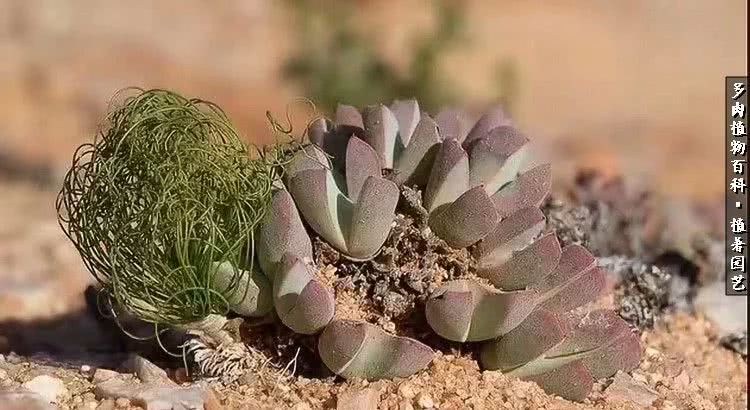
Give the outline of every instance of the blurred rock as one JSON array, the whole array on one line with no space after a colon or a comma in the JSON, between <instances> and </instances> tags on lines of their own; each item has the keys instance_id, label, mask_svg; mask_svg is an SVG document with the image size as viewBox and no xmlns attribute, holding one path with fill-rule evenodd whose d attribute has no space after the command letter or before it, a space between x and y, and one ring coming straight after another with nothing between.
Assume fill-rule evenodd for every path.
<instances>
[{"instance_id":1,"label":"blurred rock","mask_svg":"<svg viewBox=\"0 0 750 410\"><path fill-rule=\"evenodd\" d=\"M703 312L707 318L716 324L719 330L719 337L746 332L747 332L748 312L748 302L747 297L731 297L725 295L725 283L722 281L717 281L709 285L702 287L698 292L695 302L696 309Z\"/></svg>"},{"instance_id":2,"label":"blurred rock","mask_svg":"<svg viewBox=\"0 0 750 410\"><path fill-rule=\"evenodd\" d=\"M130 400L133 404L141 406L148 410L202 410L206 409L216 410L223 409L211 389L204 385L198 384L186 387L171 386L160 383L153 384L147 383L135 383L117 378L113 378L96 385L94 392L98 399L113 399L124 398Z\"/></svg>"},{"instance_id":3,"label":"blurred rock","mask_svg":"<svg viewBox=\"0 0 750 410\"><path fill-rule=\"evenodd\" d=\"M70 394L62 380L48 375L42 375L36 377L22 385L22 387L40 396L49 403L59 403L66 398Z\"/></svg>"},{"instance_id":4,"label":"blurred rock","mask_svg":"<svg viewBox=\"0 0 750 410\"><path fill-rule=\"evenodd\" d=\"M21 388L17 388L19 389L5 390L0 389L0 410L56 410L57 407L52 405L42 396L27 389Z\"/></svg>"}]
</instances>

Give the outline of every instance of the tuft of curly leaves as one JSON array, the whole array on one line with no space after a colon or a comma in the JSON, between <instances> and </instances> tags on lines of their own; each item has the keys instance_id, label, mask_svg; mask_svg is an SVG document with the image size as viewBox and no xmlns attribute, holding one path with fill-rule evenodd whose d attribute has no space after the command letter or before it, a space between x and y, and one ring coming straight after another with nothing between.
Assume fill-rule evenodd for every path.
<instances>
[{"instance_id":1,"label":"tuft of curly leaves","mask_svg":"<svg viewBox=\"0 0 750 410\"><path fill-rule=\"evenodd\" d=\"M66 175L57 202L60 225L78 250L86 266L121 307L147 322L177 325L201 320L211 314L225 314L230 307L247 315L262 315L271 308L267 294L271 290L267 280L252 270L252 236L270 204L278 160L274 152L249 151L221 109L209 102L186 98L170 91L137 89L109 114L106 126L93 143L83 145L76 151L71 168Z\"/></svg>"}]
</instances>

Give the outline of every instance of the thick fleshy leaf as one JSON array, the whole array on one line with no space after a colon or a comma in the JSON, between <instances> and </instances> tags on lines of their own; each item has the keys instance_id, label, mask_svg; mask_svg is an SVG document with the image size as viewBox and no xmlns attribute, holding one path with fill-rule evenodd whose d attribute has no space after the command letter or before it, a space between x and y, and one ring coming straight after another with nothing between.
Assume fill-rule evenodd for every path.
<instances>
[{"instance_id":1,"label":"thick fleshy leaf","mask_svg":"<svg viewBox=\"0 0 750 410\"><path fill-rule=\"evenodd\" d=\"M322 148L324 144L325 137L333 128L331 121L325 118L317 118L311 122L307 129L308 140L313 143L317 145Z\"/></svg>"},{"instance_id":2,"label":"thick fleshy leaf","mask_svg":"<svg viewBox=\"0 0 750 410\"><path fill-rule=\"evenodd\" d=\"M271 286L264 275L256 271L237 270L230 262L214 263L213 289L224 295L229 303L231 310L243 316L254 317L263 316L271 311L273 304L271 294Z\"/></svg>"},{"instance_id":3,"label":"thick fleshy leaf","mask_svg":"<svg viewBox=\"0 0 750 410\"><path fill-rule=\"evenodd\" d=\"M488 342L483 346L480 356L480 362L485 369L492 370L510 371L544 355L549 350L563 341L566 335L566 329L554 313L541 309L535 309L521 324L496 340Z\"/></svg>"},{"instance_id":4,"label":"thick fleshy leaf","mask_svg":"<svg viewBox=\"0 0 750 410\"><path fill-rule=\"evenodd\" d=\"M612 310L596 310L585 315L567 338L559 345L547 352L546 357L551 360L558 358L579 357L596 379L612 376L619 370L629 371L638 366L641 352L639 339L627 323Z\"/></svg>"},{"instance_id":5,"label":"thick fleshy leaf","mask_svg":"<svg viewBox=\"0 0 750 410\"><path fill-rule=\"evenodd\" d=\"M537 293L533 291L501 292L471 280L457 280L446 283L435 291L427 301L425 311L427 322L436 333L446 339L459 342L489 340L505 334L520 324L532 311L537 303Z\"/></svg>"},{"instance_id":6,"label":"thick fleshy leaf","mask_svg":"<svg viewBox=\"0 0 750 410\"><path fill-rule=\"evenodd\" d=\"M305 334L314 334L321 330L333 319L335 304L334 293L316 280L308 265L304 261L292 254L286 253L282 260L273 285L273 295L276 311L282 322L296 333Z\"/></svg>"},{"instance_id":7,"label":"thick fleshy leaf","mask_svg":"<svg viewBox=\"0 0 750 410\"><path fill-rule=\"evenodd\" d=\"M450 108L444 108L437 114L435 118L440 134L443 139L454 139L461 143L464 141L468 134L470 125L465 113L459 110Z\"/></svg>"},{"instance_id":8,"label":"thick fleshy leaf","mask_svg":"<svg viewBox=\"0 0 750 410\"><path fill-rule=\"evenodd\" d=\"M349 105L339 104L336 109L335 118L337 126L346 126L364 129L364 125L362 115L356 107Z\"/></svg>"},{"instance_id":9,"label":"thick fleshy leaf","mask_svg":"<svg viewBox=\"0 0 750 410\"><path fill-rule=\"evenodd\" d=\"M291 253L303 259L307 258L312 260L313 255L311 241L305 229L298 211L288 191L281 189L273 194L271 205L260 224L257 240L257 254L260 267L265 275L273 282L277 265L285 253Z\"/></svg>"},{"instance_id":10,"label":"thick fleshy leaf","mask_svg":"<svg viewBox=\"0 0 750 410\"><path fill-rule=\"evenodd\" d=\"M368 259L375 255L387 238L394 218L400 192L395 184L381 177L371 176L364 183L358 200L354 206L350 226L348 226L348 237L346 254L352 258L361 260Z\"/></svg>"},{"instance_id":11,"label":"thick fleshy leaf","mask_svg":"<svg viewBox=\"0 0 750 410\"><path fill-rule=\"evenodd\" d=\"M309 169L296 173L289 181L289 190L302 215L312 229L320 235L331 245L341 251L346 251L346 237L341 225L341 221L350 221L353 210L353 205L344 195L338 187L331 172L325 169Z\"/></svg>"},{"instance_id":12,"label":"thick fleshy leaf","mask_svg":"<svg viewBox=\"0 0 750 410\"><path fill-rule=\"evenodd\" d=\"M361 190L367 178L374 176L381 177L380 163L377 154L371 146L357 137L352 137L347 144L345 172L347 188L347 196L353 202L357 202Z\"/></svg>"},{"instance_id":13,"label":"thick fleshy leaf","mask_svg":"<svg viewBox=\"0 0 750 410\"><path fill-rule=\"evenodd\" d=\"M468 149L472 142L477 139L485 137L492 129L502 126L509 126L513 124L510 119L506 114L504 110L499 106L495 106L484 114L480 118L472 128L463 142L463 146Z\"/></svg>"},{"instance_id":14,"label":"thick fleshy leaf","mask_svg":"<svg viewBox=\"0 0 750 410\"><path fill-rule=\"evenodd\" d=\"M399 125L397 120L393 113L386 107L382 105L372 105L365 108L363 112L363 118L366 136L365 140L376 151L381 162L381 168L389 169L393 168L394 158L397 142L397 137L399 129Z\"/></svg>"},{"instance_id":15,"label":"thick fleshy leaf","mask_svg":"<svg viewBox=\"0 0 750 410\"><path fill-rule=\"evenodd\" d=\"M411 137L417 126L420 120L421 115L419 106L416 100L412 99L406 100L396 100L391 104L390 109L397 120L399 128L399 138L403 147L407 146L410 142Z\"/></svg>"},{"instance_id":16,"label":"thick fleshy leaf","mask_svg":"<svg viewBox=\"0 0 750 410\"><path fill-rule=\"evenodd\" d=\"M393 181L397 184L403 184L416 185L423 188L427 183L428 178L438 150L440 146L441 137L434 121L428 115L423 114L416 128L413 133L409 143L401 154L395 161Z\"/></svg>"},{"instance_id":17,"label":"thick fleshy leaf","mask_svg":"<svg viewBox=\"0 0 750 410\"><path fill-rule=\"evenodd\" d=\"M507 263L512 258L513 254L529 246L545 227L545 220L543 212L537 208L526 208L499 222L489 234L477 245L476 252L478 263L478 271L480 275L491 274L493 270Z\"/></svg>"},{"instance_id":18,"label":"thick fleshy leaf","mask_svg":"<svg viewBox=\"0 0 750 410\"><path fill-rule=\"evenodd\" d=\"M431 213L429 219L429 225L433 232L450 246L454 248L463 248L473 244L480 240L488 234L498 222L498 216L493 203L481 185L466 192L453 202L445 205Z\"/></svg>"},{"instance_id":19,"label":"thick fleshy leaf","mask_svg":"<svg viewBox=\"0 0 750 410\"><path fill-rule=\"evenodd\" d=\"M296 153L285 169L287 179L291 179L298 173L306 170L317 169L329 169L331 165L326 153L318 147L312 146L308 146Z\"/></svg>"},{"instance_id":20,"label":"thick fleshy leaf","mask_svg":"<svg viewBox=\"0 0 750 410\"><path fill-rule=\"evenodd\" d=\"M516 180L507 185L492 195L492 199L501 218L505 218L524 208L531 207L539 207L543 202L549 193L551 186L551 168L548 163L533 168L519 175Z\"/></svg>"},{"instance_id":21,"label":"thick fleshy leaf","mask_svg":"<svg viewBox=\"0 0 750 410\"><path fill-rule=\"evenodd\" d=\"M581 361L568 363L544 373L525 377L523 379L529 381L533 381L539 385L549 394L553 394L572 401L584 401L593 389L594 379L587 368Z\"/></svg>"},{"instance_id":22,"label":"thick fleshy leaf","mask_svg":"<svg viewBox=\"0 0 750 410\"><path fill-rule=\"evenodd\" d=\"M601 293L605 285L605 277L603 272L595 266L595 259L586 249L579 245L569 245L562 250L559 264L552 273L533 287L541 292L544 301L541 305L547 309L559 312L566 312L595 300Z\"/></svg>"},{"instance_id":23,"label":"thick fleshy leaf","mask_svg":"<svg viewBox=\"0 0 750 410\"><path fill-rule=\"evenodd\" d=\"M318 350L324 364L333 372L347 379L359 378L370 380L408 377L427 367L431 361L434 353L431 348L420 342L409 338L396 336L385 332L378 326L363 322L348 320L335 320L324 329L318 341Z\"/></svg>"},{"instance_id":24,"label":"thick fleshy leaf","mask_svg":"<svg viewBox=\"0 0 750 410\"><path fill-rule=\"evenodd\" d=\"M499 127L492 130L483 138L476 139L469 147L470 179L470 186L484 185L489 195L493 195L504 186L516 179L526 159L528 139L513 127Z\"/></svg>"},{"instance_id":25,"label":"thick fleshy leaf","mask_svg":"<svg viewBox=\"0 0 750 410\"><path fill-rule=\"evenodd\" d=\"M561 248L557 236L553 233L547 233L527 247L519 251L514 252L506 262L497 267L485 268L478 275L487 278L496 286L505 290L520 290L538 282L550 274L557 265L561 256Z\"/></svg>"},{"instance_id":26,"label":"thick fleshy leaf","mask_svg":"<svg viewBox=\"0 0 750 410\"><path fill-rule=\"evenodd\" d=\"M424 205L427 210L431 212L440 206L454 201L461 195L469 189L469 163L467 154L456 140L446 140L441 143L440 148L436 156L424 194Z\"/></svg>"}]
</instances>

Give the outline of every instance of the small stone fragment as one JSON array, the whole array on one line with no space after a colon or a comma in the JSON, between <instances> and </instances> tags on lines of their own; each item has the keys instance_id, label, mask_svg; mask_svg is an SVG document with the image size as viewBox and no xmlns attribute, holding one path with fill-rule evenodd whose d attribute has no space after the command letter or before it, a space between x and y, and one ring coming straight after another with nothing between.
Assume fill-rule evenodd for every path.
<instances>
[{"instance_id":1,"label":"small stone fragment","mask_svg":"<svg viewBox=\"0 0 750 410\"><path fill-rule=\"evenodd\" d=\"M618 371L611 385L604 391L605 395L609 400L620 401L627 401L635 403L645 407L650 406L658 397L657 392L651 389L644 384L635 380L622 371Z\"/></svg>"},{"instance_id":2,"label":"small stone fragment","mask_svg":"<svg viewBox=\"0 0 750 410\"><path fill-rule=\"evenodd\" d=\"M68 395L69 393L63 382L61 380L51 376L46 375L42 375L36 377L22 385L25 388L32 392L36 393L49 403L58 403Z\"/></svg>"},{"instance_id":3,"label":"small stone fragment","mask_svg":"<svg viewBox=\"0 0 750 410\"><path fill-rule=\"evenodd\" d=\"M416 396L416 392L415 392L413 387L412 386L409 382L405 382L398 386L398 392L401 397L411 400L412 399Z\"/></svg>"},{"instance_id":4,"label":"small stone fragment","mask_svg":"<svg viewBox=\"0 0 750 410\"><path fill-rule=\"evenodd\" d=\"M337 410L377 410L380 400L380 393L375 389L371 387L361 389L350 389L340 394L337 399Z\"/></svg>"},{"instance_id":5,"label":"small stone fragment","mask_svg":"<svg viewBox=\"0 0 750 410\"><path fill-rule=\"evenodd\" d=\"M101 368L97 368L92 377L93 384L97 384L102 383L110 379L121 376L121 374L115 371Z\"/></svg>"},{"instance_id":6,"label":"small stone fragment","mask_svg":"<svg viewBox=\"0 0 750 410\"><path fill-rule=\"evenodd\" d=\"M435 404L433 400L429 394L424 393L420 393L417 397L417 404L420 408L425 409L429 409L434 408Z\"/></svg>"},{"instance_id":7,"label":"small stone fragment","mask_svg":"<svg viewBox=\"0 0 750 410\"><path fill-rule=\"evenodd\" d=\"M5 369L0 369L0 381L6 380L8 377L7 371L3 370Z\"/></svg>"},{"instance_id":8,"label":"small stone fragment","mask_svg":"<svg viewBox=\"0 0 750 410\"><path fill-rule=\"evenodd\" d=\"M175 384L168 376L165 370L146 359L138 355L132 355L128 362L129 367L133 370L141 381L145 383L158 383L174 385Z\"/></svg>"}]
</instances>

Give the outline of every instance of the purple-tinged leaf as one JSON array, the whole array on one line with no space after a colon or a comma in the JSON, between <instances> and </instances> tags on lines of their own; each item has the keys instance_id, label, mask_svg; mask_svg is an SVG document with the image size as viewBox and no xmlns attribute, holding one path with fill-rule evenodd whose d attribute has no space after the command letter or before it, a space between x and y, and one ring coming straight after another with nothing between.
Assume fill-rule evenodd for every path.
<instances>
[{"instance_id":1,"label":"purple-tinged leaf","mask_svg":"<svg viewBox=\"0 0 750 410\"><path fill-rule=\"evenodd\" d=\"M364 125L362 116L357 108L349 105L339 104L336 109L335 118L337 126L346 126L359 128L364 130Z\"/></svg>"},{"instance_id":2,"label":"purple-tinged leaf","mask_svg":"<svg viewBox=\"0 0 750 410\"><path fill-rule=\"evenodd\" d=\"M454 201L461 195L469 189L469 167L468 156L456 140L447 140L442 142L441 146L437 154L424 194L424 205L427 210L431 212L440 206Z\"/></svg>"},{"instance_id":3,"label":"purple-tinged leaf","mask_svg":"<svg viewBox=\"0 0 750 410\"><path fill-rule=\"evenodd\" d=\"M392 335L383 331L380 327L369 323L349 320L335 320L324 329L318 341L318 350L324 364L333 372L347 379L359 378L369 380L400 378L408 377L427 367L432 360L434 353L432 349L420 342L409 338Z\"/></svg>"},{"instance_id":4,"label":"purple-tinged leaf","mask_svg":"<svg viewBox=\"0 0 750 410\"><path fill-rule=\"evenodd\" d=\"M485 137L492 129L502 126L508 126L512 125L511 120L500 106L496 106L485 113L476 123L472 128L463 142L463 146L467 149L474 140Z\"/></svg>"},{"instance_id":5,"label":"purple-tinged leaf","mask_svg":"<svg viewBox=\"0 0 750 410\"><path fill-rule=\"evenodd\" d=\"M361 190L367 178L374 176L380 177L382 175L379 160L377 154L369 144L356 137L352 137L347 146L345 167L346 171L347 196L353 202L357 202Z\"/></svg>"},{"instance_id":6,"label":"purple-tinged leaf","mask_svg":"<svg viewBox=\"0 0 750 410\"><path fill-rule=\"evenodd\" d=\"M381 162L381 168L392 169L396 147L396 141L399 129L398 121L392 112L386 107L382 105L374 105L364 108L363 117L366 135L365 140L376 151Z\"/></svg>"},{"instance_id":7,"label":"purple-tinged leaf","mask_svg":"<svg viewBox=\"0 0 750 410\"><path fill-rule=\"evenodd\" d=\"M294 177L297 173L308 170L317 169L330 169L330 162L325 152L318 147L310 145L297 152L285 169L286 176L288 180Z\"/></svg>"},{"instance_id":8,"label":"purple-tinged leaf","mask_svg":"<svg viewBox=\"0 0 750 410\"><path fill-rule=\"evenodd\" d=\"M593 389L594 379L584 364L580 362L571 362L544 373L525 377L522 379L535 382L549 394L557 395L565 399L579 402L585 400Z\"/></svg>"},{"instance_id":9,"label":"purple-tinged leaf","mask_svg":"<svg viewBox=\"0 0 750 410\"><path fill-rule=\"evenodd\" d=\"M416 100L412 99L407 100L396 100L391 104L390 109L397 120L399 128L399 136L402 146L407 147L420 119L421 114L419 106Z\"/></svg>"},{"instance_id":10,"label":"purple-tinged leaf","mask_svg":"<svg viewBox=\"0 0 750 410\"><path fill-rule=\"evenodd\" d=\"M279 270L273 285L273 295L276 312L283 323L295 332L301 334L315 334L324 328L333 318L335 307L334 294L317 280L307 264L295 255L286 253L281 261Z\"/></svg>"},{"instance_id":11,"label":"purple-tinged leaf","mask_svg":"<svg viewBox=\"0 0 750 410\"><path fill-rule=\"evenodd\" d=\"M325 239L331 245L342 252L346 250L346 237L341 225L341 221L347 221L351 220L353 205L343 194L339 189L331 172L324 169L308 169L297 173L289 181L289 191L294 199L300 212L311 228Z\"/></svg>"},{"instance_id":12,"label":"purple-tinged leaf","mask_svg":"<svg viewBox=\"0 0 750 410\"><path fill-rule=\"evenodd\" d=\"M541 293L544 300L542 305L547 309L559 312L567 312L597 299L605 285L605 277L603 272L595 266L595 259L586 249L579 245L569 245L563 249L558 266L544 279L534 286Z\"/></svg>"},{"instance_id":13,"label":"purple-tinged leaf","mask_svg":"<svg viewBox=\"0 0 750 410\"><path fill-rule=\"evenodd\" d=\"M322 148L323 148L325 139L327 134L332 130L333 126L329 119L324 118L318 118L311 122L307 129L308 139L313 143Z\"/></svg>"},{"instance_id":14,"label":"purple-tinged leaf","mask_svg":"<svg viewBox=\"0 0 750 410\"><path fill-rule=\"evenodd\" d=\"M260 224L257 240L258 261L264 274L273 282L277 265L285 253L291 253L303 259L307 258L311 260L313 256L311 241L305 229L300 216L289 192L285 190L278 190L273 195L271 205Z\"/></svg>"},{"instance_id":15,"label":"purple-tinged leaf","mask_svg":"<svg viewBox=\"0 0 750 410\"><path fill-rule=\"evenodd\" d=\"M412 135L412 137L405 149L397 159L394 166L394 175L392 180L399 185L406 184L424 187L427 183L432 165L440 145L441 138L435 123L428 115L423 114Z\"/></svg>"},{"instance_id":16,"label":"purple-tinged leaf","mask_svg":"<svg viewBox=\"0 0 750 410\"><path fill-rule=\"evenodd\" d=\"M368 259L375 255L387 238L394 218L400 192L396 184L380 177L372 176L367 178L359 195L359 199L354 206L351 222L348 228L347 255L355 259L363 260Z\"/></svg>"},{"instance_id":17,"label":"purple-tinged leaf","mask_svg":"<svg viewBox=\"0 0 750 410\"><path fill-rule=\"evenodd\" d=\"M513 253L509 260L497 267L483 268L478 272L479 276L489 279L497 287L506 290L520 290L538 282L550 274L560 261L561 249L557 236L553 233L547 233L527 247Z\"/></svg>"},{"instance_id":18,"label":"purple-tinged leaf","mask_svg":"<svg viewBox=\"0 0 750 410\"><path fill-rule=\"evenodd\" d=\"M528 138L512 127L503 127L494 128L483 138L476 139L473 143L466 145L469 153L470 173L470 186L484 185L489 195L493 195L504 186L516 179L526 159Z\"/></svg>"},{"instance_id":19,"label":"purple-tinged leaf","mask_svg":"<svg viewBox=\"0 0 750 410\"><path fill-rule=\"evenodd\" d=\"M627 323L622 320L614 311L606 310L596 310L585 315L576 327L565 340L546 354L549 359L572 357L580 357L582 362L589 370L595 379L612 376L619 370L630 371L639 365L641 352L639 339Z\"/></svg>"},{"instance_id":20,"label":"purple-tinged leaf","mask_svg":"<svg viewBox=\"0 0 750 410\"><path fill-rule=\"evenodd\" d=\"M514 252L520 251L532 243L545 227L545 220L543 212L537 208L526 208L499 222L489 234L477 245L476 252L479 273L488 273L509 261Z\"/></svg>"},{"instance_id":21,"label":"purple-tinged leaf","mask_svg":"<svg viewBox=\"0 0 750 410\"><path fill-rule=\"evenodd\" d=\"M480 240L488 234L498 222L498 216L493 203L481 185L466 192L453 202L445 205L431 213L429 219L429 225L433 232L450 246L454 248L463 248L473 244Z\"/></svg>"},{"instance_id":22,"label":"purple-tinged leaf","mask_svg":"<svg viewBox=\"0 0 750 410\"><path fill-rule=\"evenodd\" d=\"M516 180L507 185L492 195L492 199L499 213L501 218L506 218L521 209L529 207L539 207L547 196L551 187L551 167L547 163L533 168L519 175Z\"/></svg>"},{"instance_id":23,"label":"purple-tinged leaf","mask_svg":"<svg viewBox=\"0 0 750 410\"><path fill-rule=\"evenodd\" d=\"M446 283L435 291L427 301L425 311L427 322L436 333L446 339L459 342L489 340L505 334L520 324L531 312L537 304L537 293L533 291L501 292L470 280L457 280Z\"/></svg>"},{"instance_id":24,"label":"purple-tinged leaf","mask_svg":"<svg viewBox=\"0 0 750 410\"><path fill-rule=\"evenodd\" d=\"M437 114L435 118L440 134L443 139L454 139L461 143L464 141L468 134L470 126L465 114L458 109L444 108Z\"/></svg>"},{"instance_id":25,"label":"purple-tinged leaf","mask_svg":"<svg viewBox=\"0 0 750 410\"><path fill-rule=\"evenodd\" d=\"M549 350L563 341L566 335L566 329L554 313L541 309L535 309L521 324L496 340L488 342L483 346L480 356L480 362L485 369L492 370L499 370L505 372L515 369L542 356Z\"/></svg>"}]
</instances>

